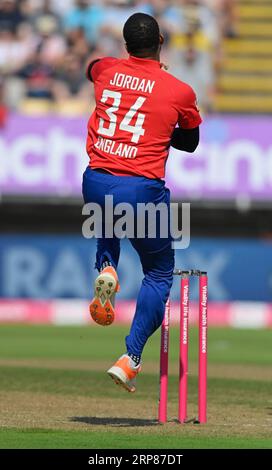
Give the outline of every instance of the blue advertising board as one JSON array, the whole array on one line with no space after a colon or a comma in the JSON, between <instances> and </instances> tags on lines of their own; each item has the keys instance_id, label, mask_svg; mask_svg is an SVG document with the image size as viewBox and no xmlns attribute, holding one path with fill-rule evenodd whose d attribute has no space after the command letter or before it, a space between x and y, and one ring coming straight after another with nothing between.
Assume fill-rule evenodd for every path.
<instances>
[{"instance_id":1,"label":"blue advertising board","mask_svg":"<svg viewBox=\"0 0 272 470\"><path fill-rule=\"evenodd\" d=\"M96 274L94 267L96 243L94 239L87 240L79 235L34 235L1 235L0 240L0 297L5 298L30 298L39 299L62 298L89 298L92 294L92 282ZM189 249L176 251L176 267L184 269L190 268L207 270L209 275L209 299L219 301L244 300L270 301L272 294L272 242L264 240L212 238L192 238ZM132 299L136 297L143 276L138 256L127 240L123 240L120 262L118 269L121 285L120 299ZM179 286L177 281L173 285L172 297L177 299L179 295ZM197 298L197 283L192 283L192 298Z\"/></svg>"}]
</instances>

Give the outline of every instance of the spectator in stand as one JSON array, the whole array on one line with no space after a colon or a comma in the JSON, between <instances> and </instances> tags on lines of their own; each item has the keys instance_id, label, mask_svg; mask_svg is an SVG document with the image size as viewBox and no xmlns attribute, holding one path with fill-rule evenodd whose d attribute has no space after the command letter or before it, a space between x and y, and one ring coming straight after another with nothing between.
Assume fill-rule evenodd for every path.
<instances>
[{"instance_id":1,"label":"spectator in stand","mask_svg":"<svg viewBox=\"0 0 272 470\"><path fill-rule=\"evenodd\" d=\"M60 31L62 26L60 17L52 8L52 4L51 0L43 0L39 9L38 10L34 10L34 13L31 15L31 19L32 23L37 30L39 30L39 23L42 21L47 20L51 20L52 23L56 24L56 28L59 32Z\"/></svg>"},{"instance_id":2,"label":"spectator in stand","mask_svg":"<svg viewBox=\"0 0 272 470\"><path fill-rule=\"evenodd\" d=\"M82 28L78 28L70 31L69 32L66 36L66 40L67 46L70 52L74 53L83 62L86 60L92 49L85 36L84 31Z\"/></svg>"},{"instance_id":3,"label":"spectator in stand","mask_svg":"<svg viewBox=\"0 0 272 470\"><path fill-rule=\"evenodd\" d=\"M61 17L65 16L72 9L74 5L74 0L51 0L51 10ZM33 14L41 9L43 4L44 0L25 0L26 6L26 10L27 8L28 12Z\"/></svg>"},{"instance_id":4,"label":"spectator in stand","mask_svg":"<svg viewBox=\"0 0 272 470\"><path fill-rule=\"evenodd\" d=\"M0 0L0 31L8 31L14 33L16 33L19 26L25 19L19 7L19 3L14 0Z\"/></svg>"},{"instance_id":5,"label":"spectator in stand","mask_svg":"<svg viewBox=\"0 0 272 470\"><path fill-rule=\"evenodd\" d=\"M58 101L67 100L72 98L81 100L82 99L86 99L90 94L90 89L89 84L86 80L84 65L76 54L72 53L66 54L66 56L64 61L59 69L56 74L56 82L54 87L55 91L55 95Z\"/></svg>"},{"instance_id":6,"label":"spectator in stand","mask_svg":"<svg viewBox=\"0 0 272 470\"><path fill-rule=\"evenodd\" d=\"M176 49L172 51L171 59L169 68L169 72L181 80L191 85L195 91L198 98L198 103L202 111L207 113L213 111L213 100L215 89L215 75L213 66L210 55L196 48L194 44L194 40L193 36L187 35L187 46L183 49Z\"/></svg>"},{"instance_id":7,"label":"spectator in stand","mask_svg":"<svg viewBox=\"0 0 272 470\"><path fill-rule=\"evenodd\" d=\"M198 0L182 0L181 5L179 10L180 14L180 27L183 33L186 33L188 28L188 23L191 23L193 21L197 22L199 26L198 32L200 32L209 40L212 45L216 47L218 44L218 40L220 36L217 22L215 12L205 4L204 1Z\"/></svg>"},{"instance_id":8,"label":"spectator in stand","mask_svg":"<svg viewBox=\"0 0 272 470\"><path fill-rule=\"evenodd\" d=\"M235 0L0 0L0 72L5 78L5 98L8 105L16 108L25 95L34 98L48 98L51 102L78 101L79 105L92 98L86 92L86 84L83 75L87 58L94 59L100 56L127 56L122 36L122 27L127 17L135 12L140 11L153 15L158 19L165 37L165 44L161 61L170 65L170 72L182 79L189 81L198 92L200 104L206 111L211 110L215 76L215 70L219 69L222 57L221 46L223 37L235 35Z\"/></svg>"},{"instance_id":9,"label":"spectator in stand","mask_svg":"<svg viewBox=\"0 0 272 470\"><path fill-rule=\"evenodd\" d=\"M31 26L26 23L20 23L17 28L17 32L6 29L0 29L0 72L4 75L15 73L25 64L37 46L37 41L33 33Z\"/></svg>"},{"instance_id":10,"label":"spectator in stand","mask_svg":"<svg viewBox=\"0 0 272 470\"><path fill-rule=\"evenodd\" d=\"M219 27L222 37L227 37L231 38L237 36L236 28L237 14L236 10L237 0L204 0L206 5L208 5L216 14Z\"/></svg>"},{"instance_id":11,"label":"spectator in stand","mask_svg":"<svg viewBox=\"0 0 272 470\"><path fill-rule=\"evenodd\" d=\"M65 16L64 21L64 25L66 32L76 29L82 28L84 30L86 37L91 44L96 44L98 40L99 36L99 32L100 26L103 20L103 16L105 12L102 6L97 3L87 0L75 0L75 7Z\"/></svg>"},{"instance_id":12,"label":"spectator in stand","mask_svg":"<svg viewBox=\"0 0 272 470\"><path fill-rule=\"evenodd\" d=\"M32 56L29 62L19 71L18 75L20 78L25 80L26 88L26 96L33 99L52 100L54 99L53 87L54 83L54 73L53 69L50 65L43 63L41 54L41 50L39 46Z\"/></svg>"},{"instance_id":13,"label":"spectator in stand","mask_svg":"<svg viewBox=\"0 0 272 470\"><path fill-rule=\"evenodd\" d=\"M58 23L57 19L53 16L47 15L49 16L44 15L39 17L35 24L36 24L36 31L38 35L42 62L46 64L49 64L54 67L58 65L63 59L67 50L67 42L65 37L59 32L58 27Z\"/></svg>"}]
</instances>

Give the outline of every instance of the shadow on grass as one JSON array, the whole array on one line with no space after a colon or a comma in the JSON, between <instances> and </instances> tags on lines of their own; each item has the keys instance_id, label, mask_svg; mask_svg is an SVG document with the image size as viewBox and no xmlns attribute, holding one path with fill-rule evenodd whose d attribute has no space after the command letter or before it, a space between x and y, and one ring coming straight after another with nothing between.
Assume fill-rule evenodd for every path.
<instances>
[{"instance_id":1,"label":"shadow on grass","mask_svg":"<svg viewBox=\"0 0 272 470\"><path fill-rule=\"evenodd\" d=\"M158 421L154 419L127 418L103 417L71 417L69 421L83 423L91 425L104 425L116 427L136 427L151 426L155 426L159 425Z\"/></svg>"}]
</instances>

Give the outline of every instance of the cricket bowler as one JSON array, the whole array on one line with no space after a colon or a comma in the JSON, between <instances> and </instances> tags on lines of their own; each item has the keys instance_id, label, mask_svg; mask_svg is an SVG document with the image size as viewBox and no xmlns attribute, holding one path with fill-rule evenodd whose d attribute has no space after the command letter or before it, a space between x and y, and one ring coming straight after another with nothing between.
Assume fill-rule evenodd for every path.
<instances>
[{"instance_id":1,"label":"cricket bowler","mask_svg":"<svg viewBox=\"0 0 272 470\"><path fill-rule=\"evenodd\" d=\"M128 203L136 210L139 203L166 204L170 213L170 193L164 182L166 164L170 146L186 152L194 152L199 142L199 127L201 119L196 103L196 95L190 86L177 79L165 70L160 61L160 53L164 40L156 20L147 14L135 13L127 20L123 29L123 35L129 58L122 59L110 57L99 58L91 62L87 68L87 77L94 85L96 107L88 122L87 152L91 160L83 176L83 195L85 203L97 203L104 211L105 205L105 196L111 195L113 199L113 206L124 202ZM144 237L133 236L129 239L133 247L138 253L144 276L137 299L136 309L129 334L126 338L126 351L107 372L115 382L130 392L136 392L136 377L141 369L141 358L144 347L148 339L162 324L166 304L173 281L174 257L171 234L167 237L149 237L147 232ZM117 270L120 251L120 238L115 236L107 237L104 231L97 239L96 268L99 273L95 281L94 296L90 305L90 313L94 321L101 325L110 325L114 319L114 304L115 296L119 289Z\"/></svg>"}]
</instances>

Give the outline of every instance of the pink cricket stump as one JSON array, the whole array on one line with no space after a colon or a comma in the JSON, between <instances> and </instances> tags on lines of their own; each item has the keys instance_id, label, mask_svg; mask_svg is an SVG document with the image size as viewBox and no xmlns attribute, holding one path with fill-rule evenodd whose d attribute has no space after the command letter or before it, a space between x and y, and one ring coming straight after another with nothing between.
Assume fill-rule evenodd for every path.
<instances>
[{"instance_id":1,"label":"pink cricket stump","mask_svg":"<svg viewBox=\"0 0 272 470\"><path fill-rule=\"evenodd\" d=\"M169 342L169 337L170 315L170 300L168 299L165 309L165 314L161 330L161 338L160 361L160 383L159 400L158 421L161 423L165 423L167 420L167 412L168 390L168 364Z\"/></svg>"},{"instance_id":2,"label":"pink cricket stump","mask_svg":"<svg viewBox=\"0 0 272 470\"><path fill-rule=\"evenodd\" d=\"M208 299L208 280L207 273L201 272L199 278L199 373L198 396L198 419L199 423L206 423L207 419L207 331L208 325L207 321Z\"/></svg>"},{"instance_id":3,"label":"pink cricket stump","mask_svg":"<svg viewBox=\"0 0 272 470\"><path fill-rule=\"evenodd\" d=\"M189 274L184 273L181 278L180 301L180 345L179 368L179 403L178 418L179 422L184 423L187 419L187 405L188 383L188 344L189 322Z\"/></svg>"}]
</instances>

